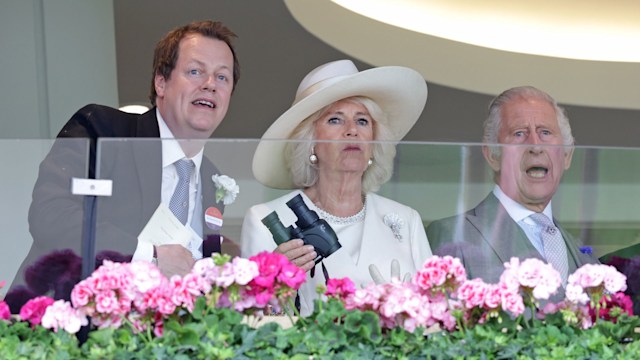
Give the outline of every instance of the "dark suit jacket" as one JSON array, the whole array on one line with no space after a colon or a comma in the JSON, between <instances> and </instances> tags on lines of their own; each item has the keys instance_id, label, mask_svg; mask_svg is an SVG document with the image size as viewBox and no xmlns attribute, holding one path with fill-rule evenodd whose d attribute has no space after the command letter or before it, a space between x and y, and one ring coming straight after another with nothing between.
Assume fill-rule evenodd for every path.
<instances>
[{"instance_id":1,"label":"dark suit jacket","mask_svg":"<svg viewBox=\"0 0 640 360\"><path fill-rule=\"evenodd\" d=\"M83 215L83 196L70 195L70 181L71 177L113 179L113 195L109 197L97 197L95 215L96 225L96 250L112 250L131 255L135 249L138 235L161 202L162 158L161 143L156 139L143 140L139 138L160 138L155 108L141 115L125 113L109 107L91 104L82 108L65 124L51 150L40 166L39 174L33 193L33 199L29 211L29 224L34 243L23 267L53 250L71 248L79 254ZM202 210L217 206L223 212L223 205L215 202L215 185L208 179L219 172L208 159L203 158L201 169L202 189ZM203 250L205 257L220 249L218 233L204 226L202 233L205 241ZM99 153L96 157L97 140L107 138L115 141L100 141ZM134 140L112 138L138 138ZM202 218L205 214L194 214ZM90 139L85 141L77 138Z\"/></svg>"},{"instance_id":2,"label":"dark suit jacket","mask_svg":"<svg viewBox=\"0 0 640 360\"><path fill-rule=\"evenodd\" d=\"M517 257L523 260L527 258L537 258L544 261L543 256L538 252L519 225L512 219L496 197L491 192L478 206L461 215L434 221L427 227L426 232L434 253L438 255L449 255L460 258L464 265L469 278L481 278L488 283L497 283L504 269L503 263L509 262L512 257ZM566 243L570 274L585 263L596 263L597 261L588 255L582 254L570 234L558 226Z\"/></svg>"}]
</instances>

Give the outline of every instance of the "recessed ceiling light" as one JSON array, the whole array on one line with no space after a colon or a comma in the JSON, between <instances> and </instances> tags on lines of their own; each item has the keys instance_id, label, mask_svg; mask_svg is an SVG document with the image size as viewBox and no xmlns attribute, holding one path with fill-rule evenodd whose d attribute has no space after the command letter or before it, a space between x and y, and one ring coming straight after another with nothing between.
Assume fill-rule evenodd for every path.
<instances>
[{"instance_id":1,"label":"recessed ceiling light","mask_svg":"<svg viewBox=\"0 0 640 360\"><path fill-rule=\"evenodd\" d=\"M563 104L624 109L640 109L640 103L637 90L640 83L640 47L635 45L640 37L640 1L614 0L604 2L593 0L540 0L534 1L488 0L479 1L469 0L324 0L312 1L284 0L293 17L309 32L331 46L349 56L374 66L401 65L416 69L431 83L494 96L513 86L530 85L543 89ZM510 40L514 47L492 43L495 39ZM472 39L462 39L468 34Z\"/></svg>"},{"instance_id":2,"label":"recessed ceiling light","mask_svg":"<svg viewBox=\"0 0 640 360\"><path fill-rule=\"evenodd\" d=\"M544 1L485 0L481 1L439 0L366 0L331 0L336 4L362 15L384 23L417 32L463 43L505 51L570 59L623 62L640 62L640 1L616 1L598 2L580 0Z\"/></svg>"},{"instance_id":3,"label":"recessed ceiling light","mask_svg":"<svg viewBox=\"0 0 640 360\"><path fill-rule=\"evenodd\" d=\"M149 107L142 105L132 104L134 105L126 105L119 108L119 110L130 113L141 114L146 113L149 109Z\"/></svg>"}]
</instances>

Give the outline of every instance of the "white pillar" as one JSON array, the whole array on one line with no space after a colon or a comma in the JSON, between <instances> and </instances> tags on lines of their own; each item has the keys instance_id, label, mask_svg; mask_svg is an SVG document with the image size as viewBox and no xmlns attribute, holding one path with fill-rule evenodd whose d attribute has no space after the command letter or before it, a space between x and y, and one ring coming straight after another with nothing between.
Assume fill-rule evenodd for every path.
<instances>
[{"instance_id":1,"label":"white pillar","mask_svg":"<svg viewBox=\"0 0 640 360\"><path fill-rule=\"evenodd\" d=\"M52 138L75 111L87 103L98 103L117 107L118 103L113 0L0 0L0 99L0 138Z\"/></svg>"}]
</instances>

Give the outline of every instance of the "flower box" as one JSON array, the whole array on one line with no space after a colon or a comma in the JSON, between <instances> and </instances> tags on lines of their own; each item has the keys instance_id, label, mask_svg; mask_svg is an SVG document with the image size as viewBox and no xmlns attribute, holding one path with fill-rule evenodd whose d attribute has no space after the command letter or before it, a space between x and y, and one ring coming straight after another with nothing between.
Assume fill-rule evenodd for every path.
<instances>
[{"instance_id":1,"label":"flower box","mask_svg":"<svg viewBox=\"0 0 640 360\"><path fill-rule=\"evenodd\" d=\"M639 318L630 315L626 298L620 293L626 286L625 277L609 266L598 265L581 268L569 277L566 299L558 304L547 301L560 284L553 269L535 259L507 262L500 284L485 284L478 279L468 280L458 259L432 256L407 284L399 281L357 289L349 279L331 279L323 292L325 301L316 301L314 312L307 318L296 317L294 313L283 316L262 316L266 309L291 309L295 291L304 282L305 274L280 255L264 253L250 259L231 258L219 255L198 262L190 274L166 279L152 263L106 263L74 288L71 302L39 297L26 303L18 319L0 321L0 344L4 358L76 358L80 359L179 358L400 358L624 358L640 352ZM91 327L87 340L80 343L74 335L82 326ZM0 304L0 316L7 317Z\"/></svg>"}]
</instances>

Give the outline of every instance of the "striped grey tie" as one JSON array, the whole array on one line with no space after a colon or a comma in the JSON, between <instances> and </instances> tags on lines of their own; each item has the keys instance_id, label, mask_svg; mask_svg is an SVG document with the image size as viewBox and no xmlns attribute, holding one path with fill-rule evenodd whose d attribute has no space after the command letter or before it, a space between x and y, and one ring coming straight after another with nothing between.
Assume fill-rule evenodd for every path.
<instances>
[{"instance_id":1,"label":"striped grey tie","mask_svg":"<svg viewBox=\"0 0 640 360\"><path fill-rule=\"evenodd\" d=\"M568 258L566 246L561 233L551 220L545 215L541 213L535 213L530 216L541 228L541 236L544 248L544 255L548 263L550 263L560 274L562 279L563 285L566 284L568 273Z\"/></svg>"},{"instance_id":2,"label":"striped grey tie","mask_svg":"<svg viewBox=\"0 0 640 360\"><path fill-rule=\"evenodd\" d=\"M179 179L177 185L170 201L169 208L182 224L186 224L188 218L189 204L189 185L191 174L195 166L192 160L182 159L174 163Z\"/></svg>"}]
</instances>

